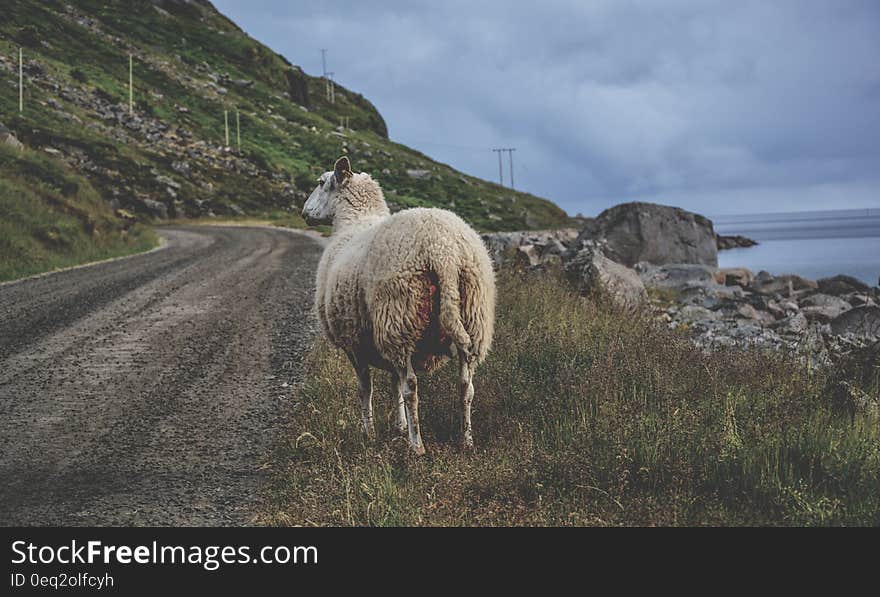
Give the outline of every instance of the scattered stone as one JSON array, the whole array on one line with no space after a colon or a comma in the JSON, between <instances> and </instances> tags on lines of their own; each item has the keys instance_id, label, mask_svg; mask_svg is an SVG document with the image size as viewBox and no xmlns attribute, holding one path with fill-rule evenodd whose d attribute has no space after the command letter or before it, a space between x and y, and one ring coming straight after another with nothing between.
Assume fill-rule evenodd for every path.
<instances>
[{"instance_id":1,"label":"scattered stone","mask_svg":"<svg viewBox=\"0 0 880 597\"><path fill-rule=\"evenodd\" d=\"M643 302L647 296L644 285L637 274L632 270L603 256L599 251L593 248L587 248L582 250L565 264L565 271L569 278L587 292L595 292L609 297L617 304L627 307L633 307Z\"/></svg>"},{"instance_id":2,"label":"scattered stone","mask_svg":"<svg viewBox=\"0 0 880 597\"><path fill-rule=\"evenodd\" d=\"M795 275L787 275L773 276L764 272L760 272L752 286L753 290L759 293L767 295L779 295L790 297L796 292L814 290L818 288L817 282ZM760 274L766 274L764 277Z\"/></svg>"},{"instance_id":3,"label":"scattered stone","mask_svg":"<svg viewBox=\"0 0 880 597\"><path fill-rule=\"evenodd\" d=\"M569 246L577 236L578 232L574 229L562 229L546 231L505 232L483 234L482 238L496 267L500 266L507 259L515 255L515 248L525 245L531 245L535 247L538 255L543 259L550 255L560 255L565 252L569 251Z\"/></svg>"},{"instance_id":4,"label":"scattered stone","mask_svg":"<svg viewBox=\"0 0 880 597\"><path fill-rule=\"evenodd\" d=\"M635 265L635 270L646 287L670 289L680 291L697 287L710 287L715 285L715 272L713 268L704 265L684 263L670 264L657 266L646 262L640 262Z\"/></svg>"},{"instance_id":5,"label":"scattered stone","mask_svg":"<svg viewBox=\"0 0 880 597\"><path fill-rule=\"evenodd\" d=\"M427 179L430 175L430 170L414 169L407 169L406 172L407 176L414 179Z\"/></svg>"},{"instance_id":6,"label":"scattered stone","mask_svg":"<svg viewBox=\"0 0 880 597\"><path fill-rule=\"evenodd\" d=\"M11 131L2 124L0 124L0 144L6 145L14 148L20 150L24 149L24 146L16 137Z\"/></svg>"},{"instance_id":7,"label":"scattered stone","mask_svg":"<svg viewBox=\"0 0 880 597\"><path fill-rule=\"evenodd\" d=\"M831 322L831 332L837 335L851 335L859 338L870 339L876 339L880 338L880 307L874 305L857 307L843 313L834 318Z\"/></svg>"},{"instance_id":8,"label":"scattered stone","mask_svg":"<svg viewBox=\"0 0 880 597\"><path fill-rule=\"evenodd\" d=\"M675 312L675 318L681 321L692 323L696 321L715 320L719 317L718 313L698 305L684 305Z\"/></svg>"},{"instance_id":9,"label":"scattered stone","mask_svg":"<svg viewBox=\"0 0 880 597\"><path fill-rule=\"evenodd\" d=\"M138 201L143 207L144 211L146 211L153 217L161 219L167 219L168 215L168 208L163 202L145 198L139 198Z\"/></svg>"},{"instance_id":10,"label":"scattered stone","mask_svg":"<svg viewBox=\"0 0 880 597\"><path fill-rule=\"evenodd\" d=\"M749 287L755 282L755 274L746 268L726 268L717 270L715 274L715 281L719 284L729 286Z\"/></svg>"},{"instance_id":11,"label":"scattered stone","mask_svg":"<svg viewBox=\"0 0 880 597\"><path fill-rule=\"evenodd\" d=\"M739 318L756 321L763 325L769 325L775 322L775 317L769 313L757 309L749 303L743 303L738 306L736 312Z\"/></svg>"}]
</instances>

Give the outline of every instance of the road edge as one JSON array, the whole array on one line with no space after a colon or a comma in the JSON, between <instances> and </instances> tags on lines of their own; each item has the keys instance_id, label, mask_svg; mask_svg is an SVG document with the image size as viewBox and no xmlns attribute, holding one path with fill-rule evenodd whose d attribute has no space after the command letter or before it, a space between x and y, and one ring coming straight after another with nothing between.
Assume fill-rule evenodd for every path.
<instances>
[{"instance_id":1,"label":"road edge","mask_svg":"<svg viewBox=\"0 0 880 597\"><path fill-rule=\"evenodd\" d=\"M86 268L149 254L155 252L166 249L168 245L168 240L159 234L159 241L158 245L146 251L139 252L75 265L51 270L18 279L0 282L0 288L42 278L69 271Z\"/></svg>"}]
</instances>

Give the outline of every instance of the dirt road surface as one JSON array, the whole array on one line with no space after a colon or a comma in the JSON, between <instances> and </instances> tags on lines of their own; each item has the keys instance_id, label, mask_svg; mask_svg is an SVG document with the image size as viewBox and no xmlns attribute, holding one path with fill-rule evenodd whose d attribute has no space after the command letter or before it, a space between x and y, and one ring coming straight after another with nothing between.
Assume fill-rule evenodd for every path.
<instances>
[{"instance_id":1,"label":"dirt road surface","mask_svg":"<svg viewBox=\"0 0 880 597\"><path fill-rule=\"evenodd\" d=\"M193 227L161 229L168 246L158 251L0 286L0 525L247 525L260 506L261 488L268 478L271 453L285 438L293 386L299 381L301 358L315 332L311 312L315 268L322 246L310 237L268 228Z\"/></svg>"}]
</instances>

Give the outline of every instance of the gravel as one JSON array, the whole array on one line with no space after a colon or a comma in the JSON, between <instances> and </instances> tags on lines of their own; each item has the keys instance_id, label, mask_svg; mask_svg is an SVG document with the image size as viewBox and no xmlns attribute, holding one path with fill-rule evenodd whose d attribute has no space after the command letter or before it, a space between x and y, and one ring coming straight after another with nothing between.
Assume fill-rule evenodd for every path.
<instances>
[{"instance_id":1,"label":"gravel","mask_svg":"<svg viewBox=\"0 0 880 597\"><path fill-rule=\"evenodd\" d=\"M286 439L293 390L299 380L301 359L315 330L311 315L314 271L322 246L312 238L282 230L235 227L177 227L160 229L168 247L158 251L0 286L0 525L247 525L259 510L274 451Z\"/></svg>"}]
</instances>

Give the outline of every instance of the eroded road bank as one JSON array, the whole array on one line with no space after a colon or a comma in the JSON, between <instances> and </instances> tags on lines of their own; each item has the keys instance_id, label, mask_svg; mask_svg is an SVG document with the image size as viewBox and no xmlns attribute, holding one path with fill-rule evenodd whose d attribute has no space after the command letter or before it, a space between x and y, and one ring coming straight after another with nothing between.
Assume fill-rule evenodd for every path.
<instances>
[{"instance_id":1,"label":"eroded road bank","mask_svg":"<svg viewBox=\"0 0 880 597\"><path fill-rule=\"evenodd\" d=\"M259 506L272 450L282 441L290 413L291 386L298 382L300 362L314 332L311 311L315 268L322 247L308 236L264 228L187 227L161 229L168 247L147 254L0 286L0 525L206 525L247 524Z\"/></svg>"}]
</instances>

